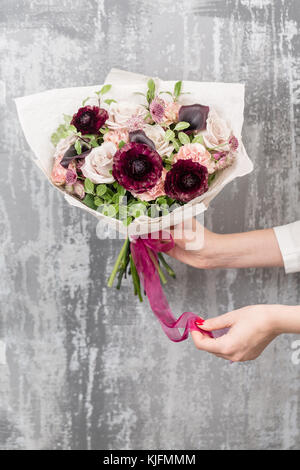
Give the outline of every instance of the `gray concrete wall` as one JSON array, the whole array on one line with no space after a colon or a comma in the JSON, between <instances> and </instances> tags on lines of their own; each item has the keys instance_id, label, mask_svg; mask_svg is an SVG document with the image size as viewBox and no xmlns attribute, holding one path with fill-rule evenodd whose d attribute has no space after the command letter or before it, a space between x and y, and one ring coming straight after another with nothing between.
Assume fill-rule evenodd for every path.
<instances>
[{"instance_id":1,"label":"gray concrete wall","mask_svg":"<svg viewBox=\"0 0 300 470\"><path fill-rule=\"evenodd\" d=\"M112 66L168 78L246 82L244 142L255 165L254 173L229 185L214 201L206 217L207 226L219 232L240 231L291 222L299 217L300 73L300 0L161 0L157 2L145 0L0 0L0 117L1 121L0 172L0 255L1 271L0 294L0 447L4 449L203 449L207 448L228 449L294 449L300 446L299 366L291 361L293 336L284 336L275 341L260 359L252 363L233 365L195 349L190 341L176 345L167 340L147 304L138 305L131 292L108 290L105 283L120 243L96 238L96 220L69 205L53 190L30 160L30 153L19 126L12 98L56 87L66 87L101 83ZM250 303L300 303L300 275L284 275L283 270L255 269L202 272L173 262L180 280L177 284L170 282L165 291L177 314L188 309L210 317Z\"/></svg>"}]
</instances>

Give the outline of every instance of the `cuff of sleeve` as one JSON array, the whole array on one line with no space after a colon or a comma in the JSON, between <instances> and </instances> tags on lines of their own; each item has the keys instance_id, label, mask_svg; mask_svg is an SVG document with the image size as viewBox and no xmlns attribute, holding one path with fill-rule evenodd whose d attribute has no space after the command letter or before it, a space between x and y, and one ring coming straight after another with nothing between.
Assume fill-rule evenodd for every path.
<instances>
[{"instance_id":1,"label":"cuff of sleeve","mask_svg":"<svg viewBox=\"0 0 300 470\"><path fill-rule=\"evenodd\" d=\"M282 226L274 227L274 231L280 248L283 259L285 271L287 274L296 272L300 271L300 221L294 223Z\"/></svg>"}]
</instances>

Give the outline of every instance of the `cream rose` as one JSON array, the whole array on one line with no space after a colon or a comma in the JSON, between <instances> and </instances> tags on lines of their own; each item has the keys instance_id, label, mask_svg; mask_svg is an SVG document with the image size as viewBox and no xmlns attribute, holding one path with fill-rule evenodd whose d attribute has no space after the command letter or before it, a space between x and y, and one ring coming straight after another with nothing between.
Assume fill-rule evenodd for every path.
<instances>
[{"instance_id":1,"label":"cream rose","mask_svg":"<svg viewBox=\"0 0 300 470\"><path fill-rule=\"evenodd\" d=\"M207 168L209 174L213 174L216 169L215 163L207 149L203 145L198 143L188 144L184 145L179 149L178 153L174 156L173 163L175 163L179 160L185 160L190 159L195 162L199 163Z\"/></svg>"},{"instance_id":2,"label":"cream rose","mask_svg":"<svg viewBox=\"0 0 300 470\"><path fill-rule=\"evenodd\" d=\"M95 148L88 154L82 167L81 168L82 173L85 177L90 179L93 183L97 184L106 183L112 183L115 181L111 173L112 168L113 164L113 157L117 150L117 147L111 142L105 142L100 146Z\"/></svg>"},{"instance_id":3,"label":"cream rose","mask_svg":"<svg viewBox=\"0 0 300 470\"><path fill-rule=\"evenodd\" d=\"M225 120L220 117L213 109L209 113L207 120L207 126L206 130L203 134L204 141L207 147L212 148L217 146L223 144L227 143L231 135L231 131L227 124ZM229 150L226 146L222 146L222 149Z\"/></svg>"},{"instance_id":4,"label":"cream rose","mask_svg":"<svg viewBox=\"0 0 300 470\"><path fill-rule=\"evenodd\" d=\"M141 105L134 104L129 102L124 101L117 103L112 103L109 109L109 118L105 123L107 127L113 130L118 129L125 129L129 120L134 116L141 116L143 119L146 115L148 110Z\"/></svg>"},{"instance_id":5,"label":"cream rose","mask_svg":"<svg viewBox=\"0 0 300 470\"><path fill-rule=\"evenodd\" d=\"M155 145L156 149L157 152L162 156L167 155L165 156L170 156L174 149L173 145L171 143L167 143L165 140L165 132L163 128L158 124L152 125L146 124L143 129L148 138L152 140Z\"/></svg>"}]
</instances>

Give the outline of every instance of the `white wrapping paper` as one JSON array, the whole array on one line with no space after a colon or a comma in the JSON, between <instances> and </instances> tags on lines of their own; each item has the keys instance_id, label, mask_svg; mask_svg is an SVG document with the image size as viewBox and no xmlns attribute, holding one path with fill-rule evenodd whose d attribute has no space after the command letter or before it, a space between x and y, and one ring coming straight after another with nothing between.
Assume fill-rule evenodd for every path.
<instances>
[{"instance_id":1,"label":"white wrapping paper","mask_svg":"<svg viewBox=\"0 0 300 470\"><path fill-rule=\"evenodd\" d=\"M91 96L100 89L102 85L60 89L56 89L15 99L19 118L26 139L33 152L33 160L55 188L63 193L67 202L90 213L99 219L106 222L119 232L130 235L145 234L167 228L193 216L200 214L206 210L210 202L226 185L237 177L244 176L252 171L253 165L246 152L241 140L244 108L244 85L233 83L207 82L183 81L183 91L189 93L180 97L179 101L183 104L192 104L197 103L215 108L219 115L227 121L239 141L237 157L233 165L218 173L215 179L206 193L183 206L176 209L170 214L154 219L144 216L137 218L126 228L121 221L105 216L100 213L89 208L76 198L67 194L64 190L52 184L50 176L52 172L54 148L50 140L52 134L63 120L63 114L73 115L78 109L85 98ZM116 69L112 69L104 82L113 85L106 97L118 100L133 101L137 103L144 103L143 97L133 93L138 92L146 92L149 77ZM173 91L175 81L165 81L155 78L158 91Z\"/></svg>"}]
</instances>

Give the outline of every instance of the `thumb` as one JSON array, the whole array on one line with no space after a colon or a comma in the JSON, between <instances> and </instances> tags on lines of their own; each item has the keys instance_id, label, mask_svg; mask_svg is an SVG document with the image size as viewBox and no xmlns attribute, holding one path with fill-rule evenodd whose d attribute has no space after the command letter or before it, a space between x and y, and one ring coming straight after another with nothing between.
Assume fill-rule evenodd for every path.
<instances>
[{"instance_id":1,"label":"thumb","mask_svg":"<svg viewBox=\"0 0 300 470\"><path fill-rule=\"evenodd\" d=\"M210 331L220 329L227 328L233 325L233 317L231 312L230 312L214 318L207 319L204 322L201 326L201 329Z\"/></svg>"}]
</instances>

